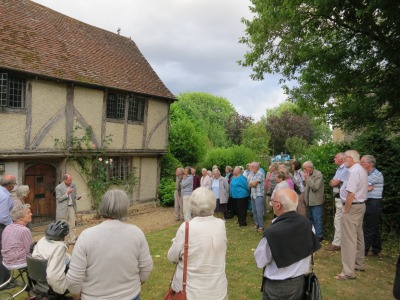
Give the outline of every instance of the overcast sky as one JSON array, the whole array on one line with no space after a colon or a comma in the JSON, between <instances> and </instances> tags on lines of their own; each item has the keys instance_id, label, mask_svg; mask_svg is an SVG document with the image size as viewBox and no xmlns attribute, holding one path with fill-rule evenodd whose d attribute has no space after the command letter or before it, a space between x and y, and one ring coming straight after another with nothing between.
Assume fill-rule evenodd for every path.
<instances>
[{"instance_id":1,"label":"overcast sky","mask_svg":"<svg viewBox=\"0 0 400 300\"><path fill-rule=\"evenodd\" d=\"M236 62L242 58L247 49L244 45L238 43L239 38L243 36L245 27L240 21L242 17L250 18L249 6L250 0L89 0L33 0L38 3L86 23L116 33L120 27L120 34L132 38L166 86L176 95L186 92L204 92L223 97L232 103L239 114L250 116L257 120L265 114L266 109L275 107L285 100L285 96L278 83L280 76L267 75L263 81L254 81L250 80L251 69L239 66Z\"/></svg>"}]
</instances>

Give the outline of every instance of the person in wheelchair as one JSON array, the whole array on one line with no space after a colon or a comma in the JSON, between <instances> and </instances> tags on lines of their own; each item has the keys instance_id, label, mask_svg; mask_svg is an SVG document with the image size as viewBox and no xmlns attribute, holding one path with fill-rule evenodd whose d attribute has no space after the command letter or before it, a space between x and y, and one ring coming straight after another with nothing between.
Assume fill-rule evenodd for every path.
<instances>
[{"instance_id":1,"label":"person in wheelchair","mask_svg":"<svg viewBox=\"0 0 400 300\"><path fill-rule=\"evenodd\" d=\"M50 286L55 293L62 295L67 291L66 273L71 258L67 252L68 247L64 241L65 236L69 233L69 227L67 223L63 221L54 221L48 225L45 232L45 237L41 238L34 247L32 254L32 258L47 260L46 276L48 285Z\"/></svg>"},{"instance_id":2,"label":"person in wheelchair","mask_svg":"<svg viewBox=\"0 0 400 300\"><path fill-rule=\"evenodd\" d=\"M1 252L3 259L2 264L9 270L14 270L26 267L26 257L29 252L32 239L31 231L26 227L32 220L32 215L29 204L16 204L11 211L11 217L14 222L6 227L3 232L2 239L2 248Z\"/></svg>"}]
</instances>

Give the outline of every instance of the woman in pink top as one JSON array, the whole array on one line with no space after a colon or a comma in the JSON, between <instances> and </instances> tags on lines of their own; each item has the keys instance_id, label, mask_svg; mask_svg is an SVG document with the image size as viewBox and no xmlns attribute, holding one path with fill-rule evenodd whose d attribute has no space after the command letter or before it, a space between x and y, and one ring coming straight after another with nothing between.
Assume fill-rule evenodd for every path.
<instances>
[{"instance_id":1,"label":"woman in pink top","mask_svg":"<svg viewBox=\"0 0 400 300\"><path fill-rule=\"evenodd\" d=\"M3 232L2 239L2 247L1 252L3 259L3 265L10 270L26 267L26 257L29 252L30 246L32 243L32 238L31 231L25 226L32 221L32 215L29 204L16 204L11 211L11 216L14 222L6 227Z\"/></svg>"}]
</instances>

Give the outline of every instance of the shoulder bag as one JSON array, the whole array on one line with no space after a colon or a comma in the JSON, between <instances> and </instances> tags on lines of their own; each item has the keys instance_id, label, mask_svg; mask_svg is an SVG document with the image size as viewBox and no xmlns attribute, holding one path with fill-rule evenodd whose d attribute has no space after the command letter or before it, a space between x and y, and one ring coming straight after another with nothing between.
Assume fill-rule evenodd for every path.
<instances>
[{"instance_id":1,"label":"shoulder bag","mask_svg":"<svg viewBox=\"0 0 400 300\"><path fill-rule=\"evenodd\" d=\"M305 291L303 299L306 300L322 300L322 296L319 282L313 270L314 261L313 260L313 255L312 253L311 262L311 272L305 275Z\"/></svg>"},{"instance_id":2,"label":"shoulder bag","mask_svg":"<svg viewBox=\"0 0 400 300\"><path fill-rule=\"evenodd\" d=\"M173 276L171 282L169 289L165 295L163 299L164 300L185 300L187 299L186 294L186 287L187 273L188 253L188 249L189 227L189 223L187 220L185 223L185 233L184 254L184 258L183 279L183 290L179 292L175 292L172 288L171 286L174 275ZM175 268L174 274L175 274L176 270Z\"/></svg>"}]
</instances>

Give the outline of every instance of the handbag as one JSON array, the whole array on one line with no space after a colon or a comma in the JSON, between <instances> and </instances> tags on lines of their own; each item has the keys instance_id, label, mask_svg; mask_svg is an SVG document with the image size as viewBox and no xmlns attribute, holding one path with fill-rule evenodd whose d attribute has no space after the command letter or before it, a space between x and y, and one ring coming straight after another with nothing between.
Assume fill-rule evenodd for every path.
<instances>
[{"instance_id":1,"label":"handbag","mask_svg":"<svg viewBox=\"0 0 400 300\"><path fill-rule=\"evenodd\" d=\"M314 263L313 259L313 255L312 253L311 262L311 272L305 275L305 290L303 299L306 300L321 300L322 296L319 282L316 275L313 271L313 267Z\"/></svg>"},{"instance_id":2,"label":"handbag","mask_svg":"<svg viewBox=\"0 0 400 300\"><path fill-rule=\"evenodd\" d=\"M173 276L171 280L170 286L168 290L163 299L164 300L185 300L187 299L186 294L186 288L187 272L188 252L188 247L189 227L189 223L187 220L185 223L185 233L184 254L184 258L183 279L183 290L179 292L175 292L172 288L171 286L174 275L176 271L176 267Z\"/></svg>"}]
</instances>

